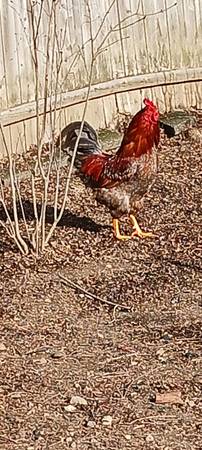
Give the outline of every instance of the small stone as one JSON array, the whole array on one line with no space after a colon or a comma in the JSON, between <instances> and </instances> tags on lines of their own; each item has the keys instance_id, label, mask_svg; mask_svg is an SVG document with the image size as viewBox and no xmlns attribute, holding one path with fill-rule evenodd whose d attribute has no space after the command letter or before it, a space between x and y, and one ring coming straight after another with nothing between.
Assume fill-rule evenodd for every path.
<instances>
[{"instance_id":1,"label":"small stone","mask_svg":"<svg viewBox=\"0 0 202 450\"><path fill-rule=\"evenodd\" d=\"M40 363L43 365L45 365L47 363L47 359L43 357L40 359Z\"/></svg>"},{"instance_id":2,"label":"small stone","mask_svg":"<svg viewBox=\"0 0 202 450\"><path fill-rule=\"evenodd\" d=\"M162 356L163 356L165 352L164 348L161 348L157 350L156 355L161 357Z\"/></svg>"},{"instance_id":3,"label":"small stone","mask_svg":"<svg viewBox=\"0 0 202 450\"><path fill-rule=\"evenodd\" d=\"M165 333L162 337L162 339L165 343L169 343L172 339L172 335Z\"/></svg>"},{"instance_id":4,"label":"small stone","mask_svg":"<svg viewBox=\"0 0 202 450\"><path fill-rule=\"evenodd\" d=\"M180 302L180 296L178 295L179 296L174 296L171 301L171 303L175 305L175 304L179 304Z\"/></svg>"},{"instance_id":5,"label":"small stone","mask_svg":"<svg viewBox=\"0 0 202 450\"><path fill-rule=\"evenodd\" d=\"M153 392L152 391L149 395L149 401L153 403L156 401L156 394Z\"/></svg>"},{"instance_id":6,"label":"small stone","mask_svg":"<svg viewBox=\"0 0 202 450\"><path fill-rule=\"evenodd\" d=\"M32 433L32 438L34 441L38 440L41 434L40 430L38 429L34 429Z\"/></svg>"},{"instance_id":7,"label":"small stone","mask_svg":"<svg viewBox=\"0 0 202 450\"><path fill-rule=\"evenodd\" d=\"M105 338L104 337L104 335L102 333L98 332L97 336L101 339Z\"/></svg>"},{"instance_id":8,"label":"small stone","mask_svg":"<svg viewBox=\"0 0 202 450\"><path fill-rule=\"evenodd\" d=\"M70 400L70 405L77 405L86 406L87 404L87 403L86 399L80 396L72 396Z\"/></svg>"},{"instance_id":9,"label":"small stone","mask_svg":"<svg viewBox=\"0 0 202 450\"><path fill-rule=\"evenodd\" d=\"M6 351L6 347L4 343L0 343L0 351Z\"/></svg>"},{"instance_id":10,"label":"small stone","mask_svg":"<svg viewBox=\"0 0 202 450\"><path fill-rule=\"evenodd\" d=\"M88 421L87 423L87 427L92 428L94 428L96 424L94 421Z\"/></svg>"},{"instance_id":11,"label":"small stone","mask_svg":"<svg viewBox=\"0 0 202 450\"><path fill-rule=\"evenodd\" d=\"M188 405L189 406L192 408L195 406L195 402L192 400L187 400L186 402Z\"/></svg>"},{"instance_id":12,"label":"small stone","mask_svg":"<svg viewBox=\"0 0 202 450\"><path fill-rule=\"evenodd\" d=\"M14 392L11 394L11 398L14 399L21 399L22 397L22 396L21 392Z\"/></svg>"},{"instance_id":13,"label":"small stone","mask_svg":"<svg viewBox=\"0 0 202 450\"><path fill-rule=\"evenodd\" d=\"M64 351L58 350L53 350L51 353L51 357L54 359L59 359L64 357L65 356Z\"/></svg>"},{"instance_id":14,"label":"small stone","mask_svg":"<svg viewBox=\"0 0 202 450\"><path fill-rule=\"evenodd\" d=\"M127 434L125 435L125 439L129 441L130 439L131 441L131 435Z\"/></svg>"},{"instance_id":15,"label":"small stone","mask_svg":"<svg viewBox=\"0 0 202 450\"><path fill-rule=\"evenodd\" d=\"M70 404L71 405L64 406L64 411L67 412L72 413L76 411L76 407L75 406Z\"/></svg>"},{"instance_id":16,"label":"small stone","mask_svg":"<svg viewBox=\"0 0 202 450\"><path fill-rule=\"evenodd\" d=\"M108 415L104 416L103 415L102 422L103 426L111 426L112 424L112 416Z\"/></svg>"},{"instance_id":17,"label":"small stone","mask_svg":"<svg viewBox=\"0 0 202 450\"><path fill-rule=\"evenodd\" d=\"M194 378L196 382L202 385L202 376L199 374L197 374Z\"/></svg>"},{"instance_id":18,"label":"small stone","mask_svg":"<svg viewBox=\"0 0 202 450\"><path fill-rule=\"evenodd\" d=\"M186 358L191 358L189 359L196 357L197 357L199 356L195 353L191 351L187 350L187 352L186 350L184 354Z\"/></svg>"},{"instance_id":19,"label":"small stone","mask_svg":"<svg viewBox=\"0 0 202 450\"><path fill-rule=\"evenodd\" d=\"M154 442L154 438L152 434L148 434L145 439L145 440L147 443L151 443Z\"/></svg>"},{"instance_id":20,"label":"small stone","mask_svg":"<svg viewBox=\"0 0 202 450\"><path fill-rule=\"evenodd\" d=\"M166 350L163 348L159 348L161 349L157 350L156 354L160 362L164 363L164 361L165 363L167 359Z\"/></svg>"},{"instance_id":21,"label":"small stone","mask_svg":"<svg viewBox=\"0 0 202 450\"><path fill-rule=\"evenodd\" d=\"M56 240L52 240L50 243L50 244L53 248L57 249L58 245L58 242Z\"/></svg>"}]
</instances>

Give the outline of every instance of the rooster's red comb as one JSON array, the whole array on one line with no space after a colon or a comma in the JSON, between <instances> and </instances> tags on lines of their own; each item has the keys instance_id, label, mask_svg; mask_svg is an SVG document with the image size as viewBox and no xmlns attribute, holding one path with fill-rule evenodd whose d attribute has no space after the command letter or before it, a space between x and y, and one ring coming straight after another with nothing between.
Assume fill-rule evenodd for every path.
<instances>
[{"instance_id":1,"label":"rooster's red comb","mask_svg":"<svg viewBox=\"0 0 202 450\"><path fill-rule=\"evenodd\" d=\"M156 107L152 101L147 98L146 97L143 101L146 107L147 105L148 107L156 110Z\"/></svg>"}]
</instances>

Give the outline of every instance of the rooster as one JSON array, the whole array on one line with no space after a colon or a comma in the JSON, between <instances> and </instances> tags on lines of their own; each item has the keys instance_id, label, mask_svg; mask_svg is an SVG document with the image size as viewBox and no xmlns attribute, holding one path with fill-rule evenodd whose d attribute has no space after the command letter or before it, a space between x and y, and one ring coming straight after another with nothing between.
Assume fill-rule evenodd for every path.
<instances>
[{"instance_id":1,"label":"rooster","mask_svg":"<svg viewBox=\"0 0 202 450\"><path fill-rule=\"evenodd\" d=\"M137 236L141 238L154 236L152 233L142 231L136 219L135 214L137 210L141 207L144 196L148 191L154 180L157 169L157 147L159 143L160 136L159 121L159 112L153 102L146 98L144 101L145 107L136 114L131 121L124 135L120 146L115 154L111 155L103 152L98 141L97 135L93 128L85 121L79 142L75 162L75 166L78 170L78 174L86 184L91 186L96 192L96 199L99 203L103 204L110 210L113 220L113 226L115 237L120 240L127 240ZM63 129L59 137L56 145L59 146L71 156L81 127L81 122L73 122ZM129 235L121 234L119 220L124 215L128 216L132 225L132 233Z\"/></svg>"}]
</instances>

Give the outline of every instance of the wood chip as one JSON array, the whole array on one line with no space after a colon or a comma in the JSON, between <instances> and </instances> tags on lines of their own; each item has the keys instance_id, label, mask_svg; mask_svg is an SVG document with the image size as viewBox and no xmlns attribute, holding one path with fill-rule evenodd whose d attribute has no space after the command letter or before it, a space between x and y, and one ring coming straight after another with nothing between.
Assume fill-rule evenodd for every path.
<instances>
[{"instance_id":1,"label":"wood chip","mask_svg":"<svg viewBox=\"0 0 202 450\"><path fill-rule=\"evenodd\" d=\"M156 394L155 403L158 404L167 404L165 403L172 404L183 404L183 401L181 397L181 392L179 391L170 391L172 392L161 393L163 394L159 393Z\"/></svg>"},{"instance_id":2,"label":"wood chip","mask_svg":"<svg viewBox=\"0 0 202 450\"><path fill-rule=\"evenodd\" d=\"M73 405L66 405L68 406L64 406L64 411L70 413L72 413L76 411L76 407Z\"/></svg>"},{"instance_id":3,"label":"wood chip","mask_svg":"<svg viewBox=\"0 0 202 450\"><path fill-rule=\"evenodd\" d=\"M0 343L0 351L6 351L6 347L4 343Z\"/></svg>"},{"instance_id":4,"label":"wood chip","mask_svg":"<svg viewBox=\"0 0 202 450\"><path fill-rule=\"evenodd\" d=\"M109 415L107 415L102 418L102 422L103 426L111 426L112 424L112 417Z\"/></svg>"},{"instance_id":5,"label":"wood chip","mask_svg":"<svg viewBox=\"0 0 202 450\"><path fill-rule=\"evenodd\" d=\"M86 406L87 404L87 403L86 399L80 396L75 396L77 395L73 396L72 396L70 400L70 404L73 405L77 405L75 406L79 405Z\"/></svg>"}]
</instances>

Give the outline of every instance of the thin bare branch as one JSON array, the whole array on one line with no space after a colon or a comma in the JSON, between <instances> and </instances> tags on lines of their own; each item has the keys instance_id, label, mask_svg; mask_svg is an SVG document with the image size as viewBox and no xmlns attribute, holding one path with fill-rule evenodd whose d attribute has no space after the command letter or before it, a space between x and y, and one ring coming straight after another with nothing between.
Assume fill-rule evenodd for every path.
<instances>
[{"instance_id":1,"label":"thin bare branch","mask_svg":"<svg viewBox=\"0 0 202 450\"><path fill-rule=\"evenodd\" d=\"M31 19L32 37L33 44L34 58L34 63L35 85L35 92L36 114L36 128L38 153L37 154L38 158L36 165L37 166L37 162L41 172L41 174L43 178L45 177L43 169L41 162L41 151L40 147L41 143L40 131L39 106L39 71L38 50L37 45L39 29L40 23L38 19L37 26L37 32L36 34L35 27L35 22L34 7L31 0L29 0L30 8L29 12L30 14ZM41 21L41 15L39 15Z\"/></svg>"},{"instance_id":2,"label":"thin bare branch","mask_svg":"<svg viewBox=\"0 0 202 450\"><path fill-rule=\"evenodd\" d=\"M11 219L6 203L4 197L2 182L3 181L0 181L1 189L1 194L0 201L3 207L8 223L8 225L1 220L0 221L1 226L5 229L7 233L14 241L17 246L22 254L24 253L23 249L19 242L19 241L16 236L15 228Z\"/></svg>"},{"instance_id":3,"label":"thin bare branch","mask_svg":"<svg viewBox=\"0 0 202 450\"><path fill-rule=\"evenodd\" d=\"M109 49L111 47L115 44L121 41L119 40L121 39L118 39L110 43L108 43L106 47L104 47L97 52L97 56L98 56ZM130 38L130 36L126 36L122 37L122 40L125 40Z\"/></svg>"},{"instance_id":4,"label":"thin bare branch","mask_svg":"<svg viewBox=\"0 0 202 450\"><path fill-rule=\"evenodd\" d=\"M36 250L36 254L38 255L39 251L39 219L37 207L36 191L35 186L36 172L36 170L34 174L34 171L31 175L31 179L32 197L33 205L35 221L35 229L33 233L32 234L32 245L34 250ZM36 166L35 167L36 169Z\"/></svg>"},{"instance_id":5,"label":"thin bare branch","mask_svg":"<svg viewBox=\"0 0 202 450\"><path fill-rule=\"evenodd\" d=\"M62 281L62 283L75 289L85 294L90 298L94 299L99 302L106 304L109 306L118 308L122 310L131 310L131 307L130 307L126 305L120 304L107 300L106 300L91 293L77 284L65 277L61 274L59 272L59 277Z\"/></svg>"},{"instance_id":6,"label":"thin bare branch","mask_svg":"<svg viewBox=\"0 0 202 450\"><path fill-rule=\"evenodd\" d=\"M40 219L41 231L41 249L43 250L45 246L45 226L46 212L48 197L48 189L50 180L50 176L54 158L55 156L55 146L53 145L54 135L56 120L56 109L58 90L59 74L61 69L62 63L62 59L58 59L56 54L56 80L54 90L55 90L54 107L54 117L52 122L52 105L50 101L50 120L52 135L52 144L49 143L49 155L50 153L49 159L48 170L46 175L46 179L44 181L44 187L43 200ZM54 31L52 41L52 60L51 73L53 73L53 65L55 53L55 44L56 42L59 49L59 43L57 34L56 23L56 9L54 6L51 12L51 20L53 18L53 25ZM58 191L56 189L56 200L58 195ZM49 50L49 44L47 47L47 53ZM56 210L54 205L54 217ZM52 82L52 75L51 77L51 84ZM48 94L47 92L46 97L47 99ZM47 75L48 78L48 72ZM59 178L58 181L59 184ZM55 206L55 200L54 203ZM51 98L52 100L52 95Z\"/></svg>"},{"instance_id":7,"label":"thin bare branch","mask_svg":"<svg viewBox=\"0 0 202 450\"><path fill-rule=\"evenodd\" d=\"M34 39L37 42L39 31L40 26L41 22L43 8L44 0L41 0L40 5L40 7L38 19L37 23L36 28Z\"/></svg>"},{"instance_id":8,"label":"thin bare branch","mask_svg":"<svg viewBox=\"0 0 202 450\"><path fill-rule=\"evenodd\" d=\"M22 253L27 254L28 254L28 247L24 239L22 238L19 226L18 214L17 209L16 192L14 179L13 168L13 164L12 155L9 147L7 144L4 133L2 124L0 122L0 128L3 141L6 151L9 163L9 171L11 184L12 198L14 221L15 235L18 241L21 248Z\"/></svg>"},{"instance_id":9,"label":"thin bare branch","mask_svg":"<svg viewBox=\"0 0 202 450\"><path fill-rule=\"evenodd\" d=\"M47 112L47 107L48 91L49 73L50 67L49 69L50 57L50 49L51 31L52 17L54 9L55 2L51 2L51 8L48 25L47 39L46 48L46 61L44 79L44 96L43 94L44 100L43 120L42 127L42 129L40 139L39 147L39 151L41 151L41 144L44 137L46 124Z\"/></svg>"},{"instance_id":10,"label":"thin bare branch","mask_svg":"<svg viewBox=\"0 0 202 450\"><path fill-rule=\"evenodd\" d=\"M8 221L10 227L12 231L12 233L15 237L15 229L10 216L5 200L4 191L3 187L2 180L0 180L0 184L1 192L0 200L2 205ZM6 226L4 223L5 227L6 229Z\"/></svg>"},{"instance_id":11,"label":"thin bare branch","mask_svg":"<svg viewBox=\"0 0 202 450\"><path fill-rule=\"evenodd\" d=\"M57 225L61 219L64 212L67 200L69 189L72 174L74 166L74 162L75 160L79 142L81 137L82 132L86 114L87 109L88 105L90 91L92 82L93 64L91 64L91 66L89 78L89 83L83 112L82 116L81 125L77 138L74 149L71 161L69 170L66 181L65 191L63 200L59 215L58 214L57 220L55 220L47 236L45 242L45 246L48 243Z\"/></svg>"},{"instance_id":12,"label":"thin bare branch","mask_svg":"<svg viewBox=\"0 0 202 450\"><path fill-rule=\"evenodd\" d=\"M27 235L28 241L30 240L30 235L26 218L23 204L20 189L18 183L17 177L16 176L16 172L15 163L13 160L13 172L14 182L18 197L18 199L21 211L23 220L25 227Z\"/></svg>"},{"instance_id":13,"label":"thin bare branch","mask_svg":"<svg viewBox=\"0 0 202 450\"><path fill-rule=\"evenodd\" d=\"M136 12L123 19L118 23L111 28L106 34L100 44L97 48L95 57L99 54L100 50L111 34L117 31L119 31L130 27L140 22L145 20L148 17L155 16L163 13L171 9L177 5L177 0L176 2L169 6L154 12L145 14L145 15L142 14L137 20L133 22L123 26L123 23L128 20L135 16L140 16L140 14Z\"/></svg>"},{"instance_id":14,"label":"thin bare branch","mask_svg":"<svg viewBox=\"0 0 202 450\"><path fill-rule=\"evenodd\" d=\"M23 249L20 244L17 238L16 239L15 231L10 231L9 226L6 224L1 220L0 219L0 224L5 230L8 235L15 243L18 248L22 254L24 253ZM2 204L5 210L5 204Z\"/></svg>"},{"instance_id":15,"label":"thin bare branch","mask_svg":"<svg viewBox=\"0 0 202 450\"><path fill-rule=\"evenodd\" d=\"M45 242L45 246L48 243L58 223L61 219L66 205L69 189L72 174L74 166L74 162L75 160L79 142L82 132L88 105L89 97L92 81L93 68L94 60L94 50L92 32L92 23L90 9L87 1L87 5L90 19L90 25L91 47L91 64L89 76L89 81L85 104L84 103L84 108L81 122L81 126L78 134L73 153L70 165L69 171L67 176L64 196L61 208L56 220L54 220L54 222L47 236Z\"/></svg>"},{"instance_id":16,"label":"thin bare branch","mask_svg":"<svg viewBox=\"0 0 202 450\"><path fill-rule=\"evenodd\" d=\"M112 0L112 1L109 7L106 11L101 22L93 39L94 39L94 41L96 40L100 33L104 25L107 18L107 16L108 16L116 1L117 0ZM88 6L89 8L89 3Z\"/></svg>"},{"instance_id":17,"label":"thin bare branch","mask_svg":"<svg viewBox=\"0 0 202 450\"><path fill-rule=\"evenodd\" d=\"M8 4L9 7L14 11L18 18L21 24L23 31L24 35L25 35L28 46L30 51L31 57L33 62L35 61L34 56L31 45L30 40L30 36L26 30L25 24L24 23L24 19L22 17L22 12L20 13L15 7L12 3L12 1L11 0ZM27 12L29 12L28 10L27 8Z\"/></svg>"}]
</instances>

